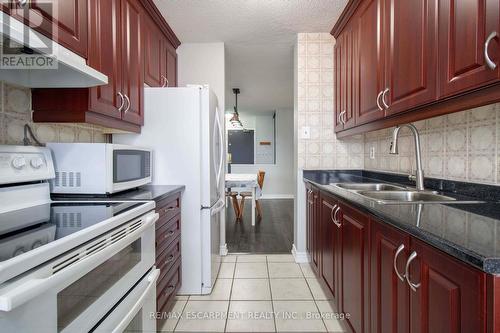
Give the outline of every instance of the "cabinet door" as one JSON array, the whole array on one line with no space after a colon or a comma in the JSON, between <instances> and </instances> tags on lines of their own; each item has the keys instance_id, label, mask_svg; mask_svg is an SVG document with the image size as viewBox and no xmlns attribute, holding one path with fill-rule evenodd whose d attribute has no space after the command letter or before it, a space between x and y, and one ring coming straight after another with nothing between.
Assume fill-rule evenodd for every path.
<instances>
[{"instance_id":1,"label":"cabinet door","mask_svg":"<svg viewBox=\"0 0 500 333\"><path fill-rule=\"evenodd\" d=\"M309 187L307 194L307 219L308 243L307 241L308 250L311 260L311 265L315 272L319 275L320 271L320 264L319 237L320 233L319 212L319 192L316 188Z\"/></svg>"},{"instance_id":2,"label":"cabinet door","mask_svg":"<svg viewBox=\"0 0 500 333\"><path fill-rule=\"evenodd\" d=\"M338 207L338 202L333 198L322 193L320 194L320 207L321 239L321 271L322 277L328 286L336 300L339 301L340 284L339 283L340 276L341 250L341 237L340 222L335 220L336 219L335 212Z\"/></svg>"},{"instance_id":3,"label":"cabinet door","mask_svg":"<svg viewBox=\"0 0 500 333\"><path fill-rule=\"evenodd\" d=\"M345 67L343 55L344 51L343 39L343 33L335 40L334 53L334 66L335 70L334 74L335 78L335 111L334 128L335 132L339 132L344 128L343 124L340 119L342 111L344 110L344 104L345 104L343 92L345 88L345 83L343 79L344 67Z\"/></svg>"},{"instance_id":4,"label":"cabinet door","mask_svg":"<svg viewBox=\"0 0 500 333\"><path fill-rule=\"evenodd\" d=\"M396 262L396 266L400 275L404 277L405 264L408 257L410 242L410 237L406 234L400 232L386 224L371 220L371 259L370 264L371 270L371 282L370 286L371 298L371 332L376 333L404 333L409 332L409 290L406 280L401 281L396 274L394 267L394 262Z\"/></svg>"},{"instance_id":5,"label":"cabinet door","mask_svg":"<svg viewBox=\"0 0 500 333\"><path fill-rule=\"evenodd\" d=\"M386 115L390 115L432 102L437 99L436 85L437 77L437 45L436 0L416 0L410 1L386 0L385 22L386 40L385 45L386 92L381 98L389 107L386 111Z\"/></svg>"},{"instance_id":6,"label":"cabinet door","mask_svg":"<svg viewBox=\"0 0 500 333\"><path fill-rule=\"evenodd\" d=\"M462 332L467 333L484 332L486 327L485 298L485 274L446 255L426 244L411 238L411 251L416 253L417 257L410 263L410 282L421 285L414 291L410 291L410 318L411 332L438 332L443 333Z\"/></svg>"},{"instance_id":7,"label":"cabinet door","mask_svg":"<svg viewBox=\"0 0 500 333\"><path fill-rule=\"evenodd\" d=\"M350 313L350 318L346 320L354 333L366 333L370 331L369 324L369 243L369 220L367 216L352 208L346 205L340 204L340 211L342 228L342 267L341 271L342 281L341 311L345 313Z\"/></svg>"},{"instance_id":8,"label":"cabinet door","mask_svg":"<svg viewBox=\"0 0 500 333\"><path fill-rule=\"evenodd\" d=\"M129 102L123 113L123 120L139 125L143 125L143 97L144 79L143 50L141 28L141 22L143 18L143 14L141 4L135 0L122 0L121 3L122 51L122 67L124 72L123 81L123 93L128 96Z\"/></svg>"},{"instance_id":9,"label":"cabinet door","mask_svg":"<svg viewBox=\"0 0 500 333\"><path fill-rule=\"evenodd\" d=\"M342 77L345 87L343 92L344 110L343 123L344 121L344 129L352 128L355 124L355 110L357 106L355 102L355 84L357 81L357 77L358 73L355 66L357 51L357 24L348 25L344 33L343 48L343 55L344 63Z\"/></svg>"},{"instance_id":10,"label":"cabinet door","mask_svg":"<svg viewBox=\"0 0 500 333\"><path fill-rule=\"evenodd\" d=\"M121 118L122 114L118 111L123 102L119 97L118 94L122 89L121 45L120 32L120 0L111 0L107 1L93 0L89 0L89 32L90 36L89 41L89 52L88 65L108 76L108 84L90 88L90 93L89 110L98 113L117 118Z\"/></svg>"},{"instance_id":11,"label":"cabinet door","mask_svg":"<svg viewBox=\"0 0 500 333\"><path fill-rule=\"evenodd\" d=\"M168 80L168 83L167 81L169 87L176 87L177 85L177 56L176 49L169 43L171 42L166 41L166 45L167 45L165 49L166 51L166 76Z\"/></svg>"},{"instance_id":12,"label":"cabinet door","mask_svg":"<svg viewBox=\"0 0 500 333\"><path fill-rule=\"evenodd\" d=\"M161 87L163 84L163 76L165 76L166 70L166 56L164 50L164 46L166 42L163 34L150 16L144 14L143 26L144 32L144 55L145 59L144 64L144 79L146 84L151 87Z\"/></svg>"},{"instance_id":13,"label":"cabinet door","mask_svg":"<svg viewBox=\"0 0 500 333\"><path fill-rule=\"evenodd\" d=\"M53 0L49 1L30 0L27 7L23 9L16 4L11 13L12 16L38 31L48 37L56 41L65 47L87 59L87 33L88 29L87 22L87 0Z\"/></svg>"},{"instance_id":14,"label":"cabinet door","mask_svg":"<svg viewBox=\"0 0 500 333\"><path fill-rule=\"evenodd\" d=\"M440 78L439 83L440 96L446 96L472 89L497 80L499 75L498 63L500 59L499 54L499 37L492 39L488 51L491 59L498 65L495 69L491 69L487 66L484 51L486 39L493 31L500 35L499 24L499 0L470 0L466 1L452 0L439 0L439 74Z\"/></svg>"},{"instance_id":15,"label":"cabinet door","mask_svg":"<svg viewBox=\"0 0 500 333\"><path fill-rule=\"evenodd\" d=\"M384 110L377 105L377 98L384 88L384 48L382 47L383 13L383 0L365 0L361 5L353 20L355 20L357 25L358 39L358 54L356 58L355 69L356 73L358 73L356 83L356 102L357 106L356 123L357 125L380 119L384 117Z\"/></svg>"}]
</instances>

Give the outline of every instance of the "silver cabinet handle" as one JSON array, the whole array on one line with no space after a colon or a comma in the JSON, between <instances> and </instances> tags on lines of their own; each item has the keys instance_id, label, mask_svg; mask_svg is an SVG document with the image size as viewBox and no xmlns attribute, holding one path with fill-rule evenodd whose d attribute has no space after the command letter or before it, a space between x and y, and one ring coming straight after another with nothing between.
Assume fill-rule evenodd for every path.
<instances>
[{"instance_id":1,"label":"silver cabinet handle","mask_svg":"<svg viewBox=\"0 0 500 333\"><path fill-rule=\"evenodd\" d=\"M161 74L161 78L163 83L162 82L162 87L167 87L169 86L169 82L166 76L162 75Z\"/></svg>"},{"instance_id":2,"label":"silver cabinet handle","mask_svg":"<svg viewBox=\"0 0 500 333\"><path fill-rule=\"evenodd\" d=\"M377 94L376 102L377 106L380 111L384 110L383 109L380 104L380 98L383 93L383 91L380 91L378 95Z\"/></svg>"},{"instance_id":3,"label":"silver cabinet handle","mask_svg":"<svg viewBox=\"0 0 500 333\"><path fill-rule=\"evenodd\" d=\"M120 92L119 92L116 94L120 97L121 101L120 105L118 109L118 112L121 112L124 106L125 102L124 95Z\"/></svg>"},{"instance_id":4,"label":"silver cabinet handle","mask_svg":"<svg viewBox=\"0 0 500 333\"><path fill-rule=\"evenodd\" d=\"M334 223L338 226L336 227L341 228L342 225L341 224L338 220L337 218L337 214L340 210L340 206L337 205L337 209L335 211L333 215Z\"/></svg>"},{"instance_id":5,"label":"silver cabinet handle","mask_svg":"<svg viewBox=\"0 0 500 333\"><path fill-rule=\"evenodd\" d=\"M496 69L497 65L493 62L489 56L489 52L488 52L490 41L498 36L498 35L496 31L494 31L490 33L490 34L487 38L484 45L484 55L487 66L492 70Z\"/></svg>"},{"instance_id":6,"label":"silver cabinet handle","mask_svg":"<svg viewBox=\"0 0 500 333\"><path fill-rule=\"evenodd\" d=\"M341 120L344 126L346 123L346 110L345 110L341 113L342 115Z\"/></svg>"},{"instance_id":7,"label":"silver cabinet handle","mask_svg":"<svg viewBox=\"0 0 500 333\"><path fill-rule=\"evenodd\" d=\"M22 8L24 8L28 2L28 0L17 0L18 5Z\"/></svg>"},{"instance_id":8,"label":"silver cabinet handle","mask_svg":"<svg viewBox=\"0 0 500 333\"><path fill-rule=\"evenodd\" d=\"M338 206L336 203L333 207L332 205L331 212L330 216L332 221L333 222L336 224L335 215L334 217L334 212L337 208Z\"/></svg>"},{"instance_id":9,"label":"silver cabinet handle","mask_svg":"<svg viewBox=\"0 0 500 333\"><path fill-rule=\"evenodd\" d=\"M405 271L405 277L408 284L413 291L416 292L417 288L419 288L421 283L415 284L410 281L410 277L409 270L411 262L417 257L417 254L414 250L410 255L407 261Z\"/></svg>"},{"instance_id":10,"label":"silver cabinet handle","mask_svg":"<svg viewBox=\"0 0 500 333\"><path fill-rule=\"evenodd\" d=\"M342 123L341 120L342 112L340 112L337 117L337 123L341 124Z\"/></svg>"},{"instance_id":11,"label":"silver cabinet handle","mask_svg":"<svg viewBox=\"0 0 500 333\"><path fill-rule=\"evenodd\" d=\"M399 255L404 249L405 248L404 244L401 244L396 251L395 256L394 254L393 267L395 272L398 278L403 282L405 281L405 274L401 275L398 270L397 267L397 259Z\"/></svg>"},{"instance_id":12,"label":"silver cabinet handle","mask_svg":"<svg viewBox=\"0 0 500 333\"><path fill-rule=\"evenodd\" d=\"M130 109L131 105L130 98L129 99L128 95L125 94L124 96L127 103L127 106L125 110L124 111L126 114Z\"/></svg>"},{"instance_id":13,"label":"silver cabinet handle","mask_svg":"<svg viewBox=\"0 0 500 333\"><path fill-rule=\"evenodd\" d=\"M389 106L386 102L386 95L389 91L389 88L387 88L383 91L381 99L383 104L386 110L387 108L388 110Z\"/></svg>"}]
</instances>

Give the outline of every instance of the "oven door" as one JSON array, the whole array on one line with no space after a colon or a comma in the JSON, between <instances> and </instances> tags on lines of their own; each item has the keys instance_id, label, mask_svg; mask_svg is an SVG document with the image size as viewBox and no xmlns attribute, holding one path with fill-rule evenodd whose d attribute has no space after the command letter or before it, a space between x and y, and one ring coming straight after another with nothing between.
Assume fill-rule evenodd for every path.
<instances>
[{"instance_id":1,"label":"oven door","mask_svg":"<svg viewBox=\"0 0 500 333\"><path fill-rule=\"evenodd\" d=\"M152 179L152 151L148 149L139 148L121 145L108 145L107 157L111 162L112 168L109 168L107 177L108 181L107 190L108 193L113 193L141 186L150 183Z\"/></svg>"},{"instance_id":2,"label":"oven door","mask_svg":"<svg viewBox=\"0 0 500 333\"><path fill-rule=\"evenodd\" d=\"M159 214L152 212L126 223L65 254L59 258L36 269L20 279L0 289L0 327L7 332L26 332L49 333L86 332L95 327L153 266L155 258L155 239L154 226Z\"/></svg>"},{"instance_id":3,"label":"oven door","mask_svg":"<svg viewBox=\"0 0 500 333\"><path fill-rule=\"evenodd\" d=\"M160 273L160 269L153 269L134 287L120 303L116 305L112 311L107 316L92 332L112 333L131 332L156 332L156 321L155 317L156 301L156 283Z\"/></svg>"}]
</instances>

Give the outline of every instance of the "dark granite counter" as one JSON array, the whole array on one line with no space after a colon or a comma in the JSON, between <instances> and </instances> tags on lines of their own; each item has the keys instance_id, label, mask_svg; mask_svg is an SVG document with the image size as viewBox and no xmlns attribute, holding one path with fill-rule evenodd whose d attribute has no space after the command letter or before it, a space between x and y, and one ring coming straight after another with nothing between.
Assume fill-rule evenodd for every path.
<instances>
[{"instance_id":1,"label":"dark granite counter","mask_svg":"<svg viewBox=\"0 0 500 333\"><path fill-rule=\"evenodd\" d=\"M486 201L484 203L462 204L389 204L383 205L354 193L328 184L333 183L359 183L388 182L410 186L414 186L406 176L355 170L335 170L333 171L304 171L304 181L311 183L321 190L331 193L354 207L371 215L382 221L408 233L414 237L423 241L462 261L474 266L485 272L493 274L500 274L500 194L500 187L488 185L473 184L433 179L426 179L425 185L427 189L435 190L452 197L468 200L473 199Z\"/></svg>"},{"instance_id":2,"label":"dark granite counter","mask_svg":"<svg viewBox=\"0 0 500 333\"><path fill-rule=\"evenodd\" d=\"M184 185L146 185L138 188L118 193L108 196L97 196L65 195L52 195L52 199L55 201L74 200L104 201L110 201L114 200L119 201L137 200L139 201L150 200L159 201L175 193L184 191L185 187Z\"/></svg>"}]
</instances>

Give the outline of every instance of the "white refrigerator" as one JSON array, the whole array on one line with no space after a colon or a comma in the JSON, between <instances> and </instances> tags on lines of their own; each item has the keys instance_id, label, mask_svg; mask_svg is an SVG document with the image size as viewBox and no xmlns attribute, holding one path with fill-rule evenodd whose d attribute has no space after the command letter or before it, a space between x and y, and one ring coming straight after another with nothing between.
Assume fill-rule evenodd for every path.
<instances>
[{"instance_id":1,"label":"white refrigerator","mask_svg":"<svg viewBox=\"0 0 500 333\"><path fill-rule=\"evenodd\" d=\"M225 174L224 129L224 114L218 107L217 96L206 86L191 86L176 88L145 88L144 97L144 125L140 134L113 134L113 142L153 148L153 174L152 183L157 185L170 184L186 185L182 198L181 223L182 285L179 294L210 294L220 268L220 246L221 222L223 218L225 204L224 181Z\"/></svg>"}]
</instances>

